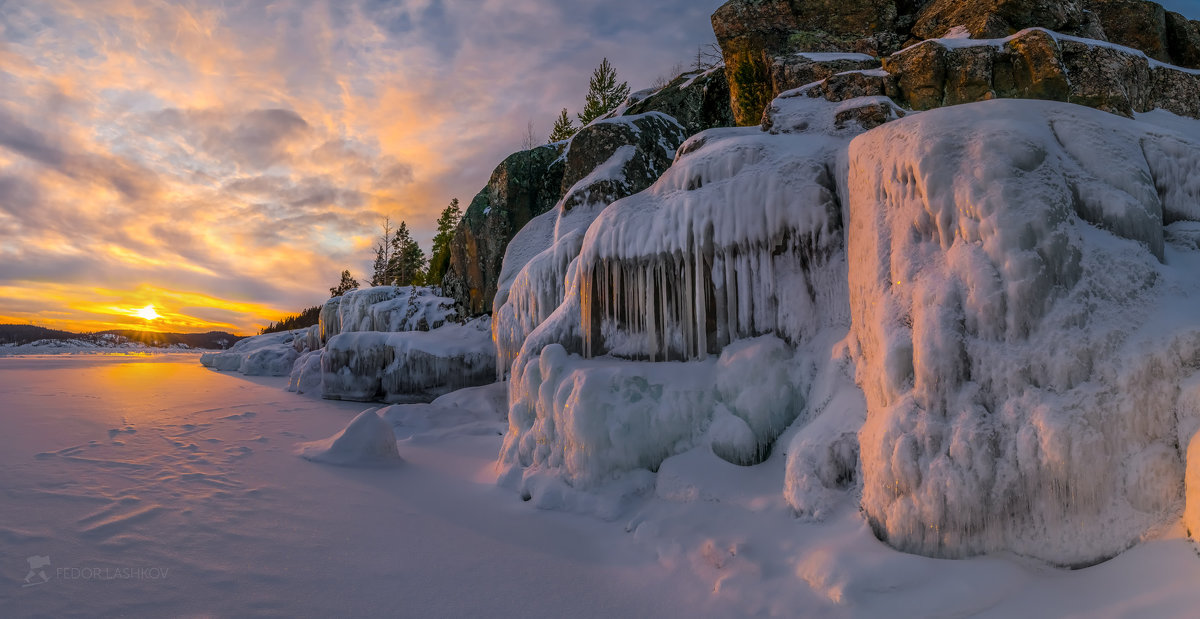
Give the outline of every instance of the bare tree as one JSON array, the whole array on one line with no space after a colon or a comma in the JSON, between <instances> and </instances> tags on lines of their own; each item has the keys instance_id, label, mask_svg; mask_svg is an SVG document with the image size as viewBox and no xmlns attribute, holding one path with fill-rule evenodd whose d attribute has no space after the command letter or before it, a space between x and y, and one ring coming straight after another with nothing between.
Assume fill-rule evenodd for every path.
<instances>
[{"instance_id":1,"label":"bare tree","mask_svg":"<svg viewBox=\"0 0 1200 619\"><path fill-rule=\"evenodd\" d=\"M527 123L527 125L522 144L522 150L530 150L540 142L535 138L534 123L531 118Z\"/></svg>"}]
</instances>

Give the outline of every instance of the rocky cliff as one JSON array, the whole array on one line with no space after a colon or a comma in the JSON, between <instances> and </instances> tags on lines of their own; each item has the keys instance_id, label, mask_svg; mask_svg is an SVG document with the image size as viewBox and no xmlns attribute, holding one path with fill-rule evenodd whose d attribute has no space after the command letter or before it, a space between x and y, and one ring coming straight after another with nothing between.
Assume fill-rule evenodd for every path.
<instances>
[{"instance_id":1,"label":"rocky cliff","mask_svg":"<svg viewBox=\"0 0 1200 619\"><path fill-rule=\"evenodd\" d=\"M878 68L897 52L907 61L942 52L927 47L914 52L910 46L929 40L1000 40L1034 27L1058 33L1053 42L1024 39L992 54L981 48L954 55L955 66L946 67L937 57L906 63L894 61L885 67L895 79L924 86L941 82L947 75L965 82L964 89L979 89L979 93L950 98L946 105L981 99L981 93L994 97L1033 97L1085 103L1087 98L1107 98L1120 80L1136 91L1138 82L1159 82L1157 98L1178 98L1181 85L1177 74L1113 77L1115 72L1152 72L1163 63L1185 68L1200 68L1200 24L1145 0L982 0L976 1L946 0L895 2L888 0L854 0L838 3L811 2L803 0L731 0L713 14L713 25L725 59L735 121L740 125L757 125L768 102L785 91L847 70ZM1006 63L1016 73L1045 70L1055 72L1059 83L1021 85L1005 78ZM1086 82L1069 94L1066 83L1072 76ZM933 107L927 96L918 94L916 106ZM1138 110L1157 105L1152 101L1143 105L1126 105L1121 109ZM1152 88L1152 84L1124 97L1133 99ZM998 87L991 74L994 65L1001 68ZM1070 36L1089 40L1093 43L1072 42ZM1095 42L1111 42L1118 47L1099 46ZM858 66L846 67L849 60L858 61ZM1104 92L1082 94L1087 89Z\"/></svg>"},{"instance_id":2,"label":"rocky cliff","mask_svg":"<svg viewBox=\"0 0 1200 619\"><path fill-rule=\"evenodd\" d=\"M669 166L677 148L687 135L707 128L728 124L730 116L723 79L714 72L680 78L656 93L621 111L626 115L601 119L579 130L569 141L512 154L496 168L486 187L473 199L456 231L451 246L451 264L442 283L445 293L456 300L465 314L472 316L491 313L500 282L502 263L509 241L531 220L555 207L565 197L568 211L580 200L608 203L646 188ZM610 161L618 151L629 154L610 174L591 178L587 188L575 187ZM672 114L684 119L677 122Z\"/></svg>"}]
</instances>

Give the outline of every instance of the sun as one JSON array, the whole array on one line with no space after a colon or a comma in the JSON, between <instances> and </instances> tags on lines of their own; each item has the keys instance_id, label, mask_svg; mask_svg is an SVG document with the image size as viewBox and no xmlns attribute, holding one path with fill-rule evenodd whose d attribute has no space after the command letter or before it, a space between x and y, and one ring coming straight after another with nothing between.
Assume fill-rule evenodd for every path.
<instances>
[{"instance_id":1,"label":"sun","mask_svg":"<svg viewBox=\"0 0 1200 619\"><path fill-rule=\"evenodd\" d=\"M133 315L137 316L146 320L153 320L161 317L155 310L153 305L148 304L147 306L133 311Z\"/></svg>"}]
</instances>

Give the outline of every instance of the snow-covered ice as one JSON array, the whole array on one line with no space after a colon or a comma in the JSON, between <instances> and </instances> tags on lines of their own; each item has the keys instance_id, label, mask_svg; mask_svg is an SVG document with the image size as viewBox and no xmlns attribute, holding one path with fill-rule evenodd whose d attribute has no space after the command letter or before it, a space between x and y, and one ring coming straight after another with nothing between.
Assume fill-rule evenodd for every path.
<instances>
[{"instance_id":1,"label":"snow-covered ice","mask_svg":"<svg viewBox=\"0 0 1200 619\"><path fill-rule=\"evenodd\" d=\"M502 384L461 391L380 418L393 424L404 466L349 468L308 463L292 454L297 444L330 436L362 414L364 405L309 398L283 391L285 379L210 372L189 356L0 358L0 392L4 397L0 443L0 515L0 606L5 616L345 616L700 617L773 616L1188 617L1200 604L1200 559L1178 523L1157 531L1133 549L1099 566L1067 572L1009 554L960 560L934 559L897 552L875 539L849 494L828 506L821 522L798 518L780 493L791 448L777 449L758 467L735 466L700 448L666 458L644 493L631 497L610 521L542 509L495 485L494 459L502 438L477 430L502 412ZM30 557L49 558L45 584L26 586ZM832 376L812 391L837 391L840 378ZM457 411L458 422L433 422L447 410Z\"/></svg>"}]
</instances>

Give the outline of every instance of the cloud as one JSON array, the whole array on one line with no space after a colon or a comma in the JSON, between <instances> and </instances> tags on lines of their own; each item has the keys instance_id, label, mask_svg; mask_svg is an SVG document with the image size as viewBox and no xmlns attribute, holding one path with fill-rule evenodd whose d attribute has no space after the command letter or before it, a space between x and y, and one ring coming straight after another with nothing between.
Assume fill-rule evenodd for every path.
<instances>
[{"instance_id":1,"label":"cloud","mask_svg":"<svg viewBox=\"0 0 1200 619\"><path fill-rule=\"evenodd\" d=\"M721 1L587 0L566 4L549 0L278 0L274 2L214 3L198 0L147 3L136 0L10 0L0 3L0 290L0 315L54 321L57 326L78 327L105 321L102 308L125 302L140 306L156 295L165 303L181 303L179 294L195 295L174 310L179 328L201 329L221 322L246 331L320 301L344 267L362 275L371 261L370 247L382 217L407 221L420 242L429 243L438 213L453 196L466 202L482 187L495 164L519 146L528 120L544 135L561 107L579 110L591 71L606 55L636 90L713 38L707 18ZM78 291L99 289L115 301L85 304Z\"/></svg>"}]
</instances>

